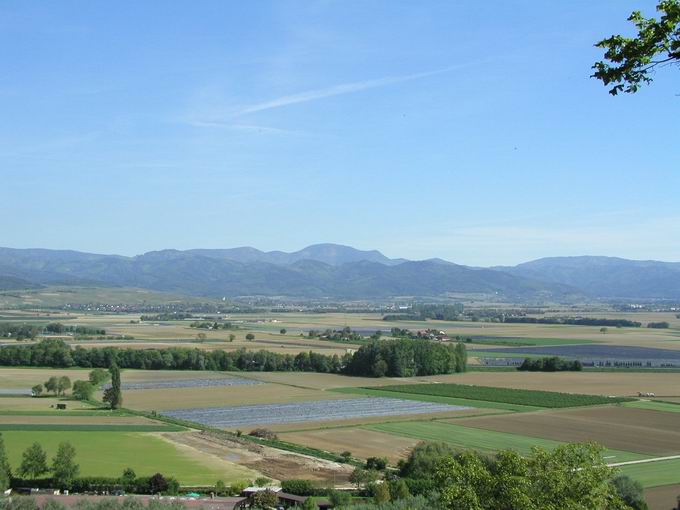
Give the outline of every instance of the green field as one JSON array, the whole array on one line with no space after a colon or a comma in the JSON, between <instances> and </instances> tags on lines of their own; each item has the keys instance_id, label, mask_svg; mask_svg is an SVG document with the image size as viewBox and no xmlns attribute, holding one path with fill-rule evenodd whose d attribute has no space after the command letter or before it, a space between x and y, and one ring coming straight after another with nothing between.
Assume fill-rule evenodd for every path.
<instances>
[{"instance_id":1,"label":"green field","mask_svg":"<svg viewBox=\"0 0 680 510\"><path fill-rule=\"evenodd\" d=\"M11 465L15 473L20 464L23 451L34 442L39 442L48 453L48 460L52 458L60 442L69 441L77 449L76 461L80 466L80 471L83 476L103 476L114 477L119 476L125 468L130 467L140 476L147 476L160 472L176 477L182 485L195 484L214 484L219 478L225 481L249 479L255 474L251 470L220 459L188 453L155 434L132 432L60 432L11 431L2 433Z\"/></svg>"},{"instance_id":2,"label":"green field","mask_svg":"<svg viewBox=\"0 0 680 510\"><path fill-rule=\"evenodd\" d=\"M357 394L376 397L395 398L427 402L432 402L490 409L495 409L520 412L523 411L532 411L541 409L541 407L498 402L486 401L443 396L411 393L400 393L396 396L393 391L384 391L378 388L347 387L329 390L336 392L352 394Z\"/></svg>"},{"instance_id":3,"label":"green field","mask_svg":"<svg viewBox=\"0 0 680 510\"><path fill-rule=\"evenodd\" d=\"M668 402L658 401L652 401L638 400L640 401L628 402L623 405L627 407L646 409L653 410L669 412L680 412L680 404Z\"/></svg>"},{"instance_id":4,"label":"green field","mask_svg":"<svg viewBox=\"0 0 680 510\"><path fill-rule=\"evenodd\" d=\"M645 487L651 487L674 484L680 483L680 459L631 465L619 467L620 472L638 481Z\"/></svg>"},{"instance_id":5,"label":"green field","mask_svg":"<svg viewBox=\"0 0 680 510\"><path fill-rule=\"evenodd\" d=\"M386 423L364 426L363 428L426 441L442 441L463 449L470 448L486 452L493 452L505 449L513 449L523 454L528 454L534 445L548 449L554 448L562 443L557 441L502 432L492 431L462 426L440 421L428 421L426 422L402 422ZM609 462L622 462L647 458L645 455L615 450L607 450L604 454Z\"/></svg>"},{"instance_id":6,"label":"green field","mask_svg":"<svg viewBox=\"0 0 680 510\"><path fill-rule=\"evenodd\" d=\"M175 432L187 430L185 427L161 423L148 425L134 424L28 424L0 424L0 431L62 431L85 432Z\"/></svg>"},{"instance_id":7,"label":"green field","mask_svg":"<svg viewBox=\"0 0 680 510\"><path fill-rule=\"evenodd\" d=\"M600 343L594 340L580 339L552 338L538 338L516 337L500 337L472 336L464 338L470 338L474 344L502 345L515 346L543 346L568 345Z\"/></svg>"},{"instance_id":8,"label":"green field","mask_svg":"<svg viewBox=\"0 0 680 510\"><path fill-rule=\"evenodd\" d=\"M634 399L622 398L612 398L593 395L586 395L532 390L453 384L410 384L408 385L396 385L380 387L381 390L398 394L417 394L446 397L475 400L487 402L496 402L548 408L560 408L607 404L632 401Z\"/></svg>"}]
</instances>

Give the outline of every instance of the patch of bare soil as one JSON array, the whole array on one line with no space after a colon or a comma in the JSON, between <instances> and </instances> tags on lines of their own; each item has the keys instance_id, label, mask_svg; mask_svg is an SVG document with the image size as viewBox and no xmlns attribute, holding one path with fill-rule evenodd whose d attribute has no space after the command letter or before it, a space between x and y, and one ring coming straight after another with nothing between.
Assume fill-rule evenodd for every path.
<instances>
[{"instance_id":1,"label":"patch of bare soil","mask_svg":"<svg viewBox=\"0 0 680 510\"><path fill-rule=\"evenodd\" d=\"M193 432L180 434L164 434L168 439L191 447L195 449L256 470L273 479L280 480L303 478L331 484L345 484L353 470L352 466L276 449L242 440L208 432Z\"/></svg>"}]
</instances>

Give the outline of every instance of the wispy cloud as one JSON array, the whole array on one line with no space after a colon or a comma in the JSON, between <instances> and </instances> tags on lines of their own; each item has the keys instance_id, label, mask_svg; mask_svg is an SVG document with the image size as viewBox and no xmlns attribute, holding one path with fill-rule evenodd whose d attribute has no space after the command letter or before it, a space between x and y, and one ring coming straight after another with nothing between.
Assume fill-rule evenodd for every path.
<instances>
[{"instance_id":1,"label":"wispy cloud","mask_svg":"<svg viewBox=\"0 0 680 510\"><path fill-rule=\"evenodd\" d=\"M191 120L187 123L193 127L206 128L220 128L249 133L272 134L299 134L301 135L308 134L301 131L299 131L284 129L268 126L249 124L242 124L208 120Z\"/></svg>"},{"instance_id":2,"label":"wispy cloud","mask_svg":"<svg viewBox=\"0 0 680 510\"><path fill-rule=\"evenodd\" d=\"M369 80L339 84L319 89L310 90L295 94L284 96L267 101L243 107L239 109L235 112L234 116L239 116L287 106L295 104L303 103L335 96L343 95L386 86L403 82L421 79L427 77L448 72L460 68L468 67L470 64L459 65L431 71L399 76L391 76Z\"/></svg>"}]
</instances>

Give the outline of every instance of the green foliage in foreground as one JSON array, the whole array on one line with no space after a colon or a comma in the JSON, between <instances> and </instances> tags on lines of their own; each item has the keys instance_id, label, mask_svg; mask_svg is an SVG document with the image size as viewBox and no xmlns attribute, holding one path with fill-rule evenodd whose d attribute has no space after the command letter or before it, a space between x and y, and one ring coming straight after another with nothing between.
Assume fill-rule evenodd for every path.
<instances>
[{"instance_id":1,"label":"green foliage in foreground","mask_svg":"<svg viewBox=\"0 0 680 510\"><path fill-rule=\"evenodd\" d=\"M493 402L499 402L549 408L559 408L609 404L631 401L635 399L619 397L608 397L592 395L573 394L543 391L455 384L412 384L408 385L397 385L385 386L378 388L384 391L399 393L420 394L449 397L462 398Z\"/></svg>"},{"instance_id":2,"label":"green foliage in foreground","mask_svg":"<svg viewBox=\"0 0 680 510\"><path fill-rule=\"evenodd\" d=\"M595 71L592 76L602 81L604 85L611 86L609 93L616 96L619 92L636 93L641 85L651 83L654 69L662 64L680 64L680 0L661 0L656 8L661 15L658 20L654 18L645 18L640 11L634 11L628 18L635 26L638 32L634 38L621 35L614 35L598 42L596 46L605 50L604 60L595 63L593 67Z\"/></svg>"},{"instance_id":3,"label":"green foliage in foreground","mask_svg":"<svg viewBox=\"0 0 680 510\"><path fill-rule=\"evenodd\" d=\"M624 503L612 481L614 471L607 467L602 457L602 448L592 444L572 444L561 446L552 451L534 448L529 456L524 457L513 451L501 451L493 458L488 458L470 450L441 461L435 470L434 479L441 492L440 505L446 510L482 510L515 509L529 510L594 509L620 510L632 508Z\"/></svg>"}]
</instances>

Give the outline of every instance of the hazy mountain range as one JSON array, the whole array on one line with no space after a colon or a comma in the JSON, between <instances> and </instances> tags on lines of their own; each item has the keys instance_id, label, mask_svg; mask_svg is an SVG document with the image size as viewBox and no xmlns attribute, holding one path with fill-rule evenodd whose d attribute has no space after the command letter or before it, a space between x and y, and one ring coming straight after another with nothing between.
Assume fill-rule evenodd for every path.
<instances>
[{"instance_id":1,"label":"hazy mountain range","mask_svg":"<svg viewBox=\"0 0 680 510\"><path fill-rule=\"evenodd\" d=\"M39 285L60 284L137 287L155 290L206 296L248 296L252 295L355 299L400 296L438 296L463 293L492 294L507 298L537 299L628 298L680 298L680 263L629 260L605 257L562 257L541 259L511 267L473 268L437 259L418 261L391 259L376 250L365 251L335 244L318 244L290 253L279 251L264 252L250 247L226 249L163 250L132 257L104 255L62 250L0 248L0 289L30 288Z\"/></svg>"}]
</instances>

